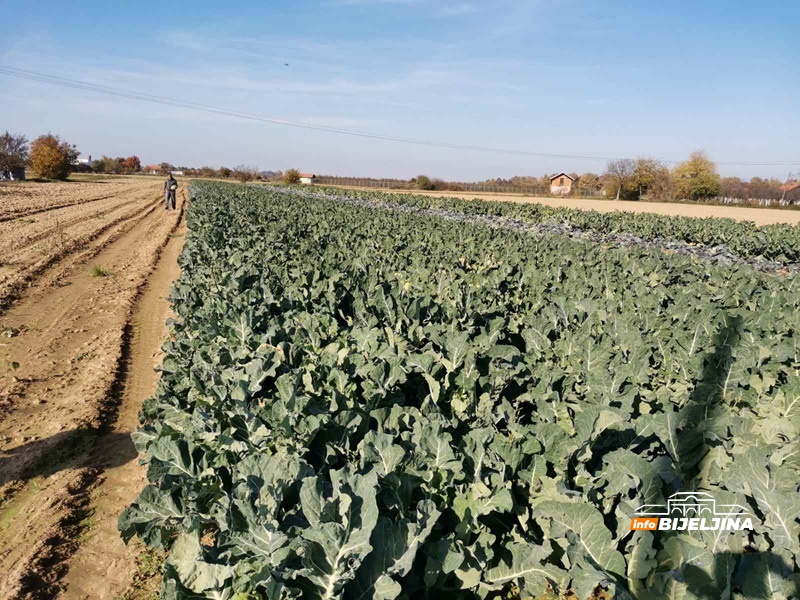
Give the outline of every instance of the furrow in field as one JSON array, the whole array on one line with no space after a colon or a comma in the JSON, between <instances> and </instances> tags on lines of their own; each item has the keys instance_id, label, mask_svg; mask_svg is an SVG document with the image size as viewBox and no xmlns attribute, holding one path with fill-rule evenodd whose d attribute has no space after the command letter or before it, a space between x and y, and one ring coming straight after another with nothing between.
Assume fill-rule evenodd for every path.
<instances>
[{"instance_id":1,"label":"furrow in field","mask_svg":"<svg viewBox=\"0 0 800 600\"><path fill-rule=\"evenodd\" d=\"M94 198L90 198L83 200L68 201L50 206L45 206L36 208L22 209L15 211L7 212L4 214L0 214L0 222L4 222L40 216L44 213L51 212L79 205L81 206L115 197L115 194L104 194Z\"/></svg>"},{"instance_id":2,"label":"furrow in field","mask_svg":"<svg viewBox=\"0 0 800 600\"><path fill-rule=\"evenodd\" d=\"M67 569L64 562L85 540L95 521L86 517L95 510L104 471L126 464L136 458L128 436L133 426L126 422L120 431L114 428L118 410L129 416L128 407L119 407L114 391L119 387L121 366L126 354L135 302L163 251L168 246L181 217L185 194L180 195L180 211L163 212L148 204L134 217L109 229L91 243L57 262L1 317L4 330L16 332L0 349L0 359L6 364L15 363L20 366L12 372L0 372L0 404L4 413L0 425L0 574L0 597L53 598ZM88 264L79 257L93 253L109 276L91 277ZM163 314L141 316L163 323ZM57 271L58 286L48 285Z\"/></svg>"},{"instance_id":3,"label":"furrow in field","mask_svg":"<svg viewBox=\"0 0 800 600\"><path fill-rule=\"evenodd\" d=\"M49 215L41 215L36 219L25 219L0 223L0 231L3 235L0 245L0 253L4 258L4 262L14 262L15 254L32 246L41 240L59 235L68 234L70 229L89 220L101 220L112 212L134 204L143 198L141 189L135 189L124 192L118 196L95 201L100 204L81 203L77 206L61 207L51 210Z\"/></svg>"},{"instance_id":4,"label":"furrow in field","mask_svg":"<svg viewBox=\"0 0 800 600\"><path fill-rule=\"evenodd\" d=\"M22 182L0 183L0 222L28 217L63 208L86 204L117 197L131 189L149 185L159 185L152 179L127 178L118 180L87 182Z\"/></svg>"},{"instance_id":5,"label":"furrow in field","mask_svg":"<svg viewBox=\"0 0 800 600\"><path fill-rule=\"evenodd\" d=\"M124 367L120 371L115 397L120 400L116 420L108 419L93 448L92 464L103 467L103 477L90 494L91 518L82 537L83 541L66 563L67 572L64 577L62 599L67 600L81 600L88 597L106 600L122 597L133 598L135 592L144 597L158 587L159 580L143 582L136 577L136 561L143 547L137 540L126 545L122 540L117 529L117 519L124 508L138 495L146 480L146 469L135 460L120 460L134 453L130 435L138 427L138 417L143 401L155 392L158 376L155 368L162 360L161 344L167 333L166 321L171 314L168 299L169 288L180 272L177 259L183 245L186 227L180 227L169 241L135 306L124 352ZM96 585L96 581L104 581L102 588Z\"/></svg>"},{"instance_id":6,"label":"furrow in field","mask_svg":"<svg viewBox=\"0 0 800 600\"><path fill-rule=\"evenodd\" d=\"M132 193L125 194L122 199L102 211L93 213L91 218L83 214L77 217L70 217L68 223L49 227L44 231L13 231L3 238L5 247L0 248L0 306L7 306L25 285L32 281L54 263L76 252L85 252L88 247L98 247L103 235L134 224L156 208L160 197L151 185L144 189L139 189Z\"/></svg>"}]
</instances>

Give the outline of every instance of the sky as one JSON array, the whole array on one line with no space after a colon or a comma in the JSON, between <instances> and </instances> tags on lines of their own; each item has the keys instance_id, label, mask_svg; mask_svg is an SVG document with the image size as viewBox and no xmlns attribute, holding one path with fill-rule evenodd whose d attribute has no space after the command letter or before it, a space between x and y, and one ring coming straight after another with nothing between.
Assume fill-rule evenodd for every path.
<instances>
[{"instance_id":1,"label":"sky","mask_svg":"<svg viewBox=\"0 0 800 600\"><path fill-rule=\"evenodd\" d=\"M139 156L144 163L165 162L189 166L253 166L265 171L291 168L331 175L409 178L421 174L462 181L557 172L603 172L607 159L644 156L680 162L696 149L706 149L724 175L786 178L789 171L800 172L800 2L589 0L292 0L215 2L29 2L21 11L17 1L0 0L4 22L0 45L0 64L264 117L375 134L525 152L598 158L559 158L417 145L297 128L121 98L0 75L0 127L32 137L51 131L74 143L84 155ZM796 165L746 165L729 163L791 163Z\"/></svg>"}]
</instances>

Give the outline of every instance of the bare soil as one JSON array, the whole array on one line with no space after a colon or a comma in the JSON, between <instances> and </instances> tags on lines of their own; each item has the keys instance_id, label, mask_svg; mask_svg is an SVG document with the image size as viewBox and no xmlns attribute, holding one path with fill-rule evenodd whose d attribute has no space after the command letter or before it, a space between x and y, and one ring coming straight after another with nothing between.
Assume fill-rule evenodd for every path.
<instances>
[{"instance_id":1,"label":"bare soil","mask_svg":"<svg viewBox=\"0 0 800 600\"><path fill-rule=\"evenodd\" d=\"M157 208L161 189L160 182L133 180L109 183L31 183L31 189L24 183L13 185L0 185L0 277L0 307L7 305L31 281L62 257L85 260L132 224L139 221Z\"/></svg>"},{"instance_id":2,"label":"bare soil","mask_svg":"<svg viewBox=\"0 0 800 600\"><path fill-rule=\"evenodd\" d=\"M69 569L63 581L63 598L74 599L92 598L113 599L127 592L132 594L134 572L131 568L141 550L139 544L125 546L116 528L118 515L138 494L146 484L146 471L136 460L117 464L112 458L136 454L129 437L136 428L142 401L154 393L158 378L156 368L162 361L161 341L167 336L167 317L174 317L169 308L168 295L172 283L179 275L178 259L185 236L185 227L181 225L168 242L136 305L130 323L130 340L121 380L121 401L115 422L97 438L93 452L93 463L106 464L102 480L92 494L93 514L84 534L84 540L69 562Z\"/></svg>"},{"instance_id":3,"label":"bare soil","mask_svg":"<svg viewBox=\"0 0 800 600\"><path fill-rule=\"evenodd\" d=\"M176 259L182 245L182 219L186 188L179 190L179 210L164 212L160 181L133 179L112 182L18 185L0 189L10 201L0 216L0 298L6 309L0 316L0 598L113 598L125 592L134 577L139 547L125 548L116 531L116 516L140 491L144 477L130 439L142 400L154 391L157 378L155 371L168 314L167 291L178 270ZM8 193L8 189L25 190L23 201Z\"/></svg>"},{"instance_id":4,"label":"bare soil","mask_svg":"<svg viewBox=\"0 0 800 600\"><path fill-rule=\"evenodd\" d=\"M795 224L800 223L800 211L764 208L681 203L640 202L571 198L551 198L505 194L476 193L449 191L442 192L432 191L379 189L382 192L423 194L438 197L453 197L468 200L480 199L485 200L543 204L547 206L573 208L583 210L594 210L600 212L615 212L622 211L636 213L651 213L669 216L705 217L723 217L741 221L751 221L758 225L780 223ZM374 191L374 188L350 188Z\"/></svg>"}]
</instances>

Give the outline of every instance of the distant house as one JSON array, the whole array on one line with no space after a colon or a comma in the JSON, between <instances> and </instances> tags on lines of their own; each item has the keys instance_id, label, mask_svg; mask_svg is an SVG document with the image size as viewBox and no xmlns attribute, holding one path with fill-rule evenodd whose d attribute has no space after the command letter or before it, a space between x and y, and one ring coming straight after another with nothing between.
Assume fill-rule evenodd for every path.
<instances>
[{"instance_id":1,"label":"distant house","mask_svg":"<svg viewBox=\"0 0 800 600\"><path fill-rule=\"evenodd\" d=\"M571 187L575 179L566 173L562 172L556 175L555 175L550 178L550 194L557 195L567 195L571 192Z\"/></svg>"},{"instance_id":2,"label":"distant house","mask_svg":"<svg viewBox=\"0 0 800 600\"><path fill-rule=\"evenodd\" d=\"M301 173L300 176L300 183L303 184L311 185L315 183L317 178L315 174Z\"/></svg>"},{"instance_id":3,"label":"distant house","mask_svg":"<svg viewBox=\"0 0 800 600\"><path fill-rule=\"evenodd\" d=\"M800 181L791 181L781 186L782 196L781 201L787 201L791 204L800 204Z\"/></svg>"},{"instance_id":4,"label":"distant house","mask_svg":"<svg viewBox=\"0 0 800 600\"><path fill-rule=\"evenodd\" d=\"M184 171L178 170L174 170L170 173L174 176L183 176L185 175Z\"/></svg>"},{"instance_id":5,"label":"distant house","mask_svg":"<svg viewBox=\"0 0 800 600\"><path fill-rule=\"evenodd\" d=\"M148 165L142 168L142 173L148 174L155 175L162 173L161 165Z\"/></svg>"},{"instance_id":6,"label":"distant house","mask_svg":"<svg viewBox=\"0 0 800 600\"><path fill-rule=\"evenodd\" d=\"M80 154L75 164L91 166L93 161L91 155L85 156L82 154Z\"/></svg>"}]
</instances>

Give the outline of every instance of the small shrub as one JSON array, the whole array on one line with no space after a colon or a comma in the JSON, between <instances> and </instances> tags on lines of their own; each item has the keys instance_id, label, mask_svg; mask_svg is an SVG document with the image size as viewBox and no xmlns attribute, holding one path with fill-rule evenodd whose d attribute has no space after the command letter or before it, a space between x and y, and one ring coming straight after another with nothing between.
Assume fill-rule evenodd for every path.
<instances>
[{"instance_id":1,"label":"small shrub","mask_svg":"<svg viewBox=\"0 0 800 600\"><path fill-rule=\"evenodd\" d=\"M243 183L247 183L256 179L258 175L258 171L257 168L240 165L234 169L232 173L233 177L237 179Z\"/></svg>"},{"instance_id":2,"label":"small shrub","mask_svg":"<svg viewBox=\"0 0 800 600\"><path fill-rule=\"evenodd\" d=\"M418 175L413 182L416 188L423 190L430 190L434 189L434 185L430 178L424 175Z\"/></svg>"},{"instance_id":3,"label":"small shrub","mask_svg":"<svg viewBox=\"0 0 800 600\"><path fill-rule=\"evenodd\" d=\"M284 177L284 183L294 185L300 183L300 172L296 169L288 169Z\"/></svg>"},{"instance_id":4,"label":"small shrub","mask_svg":"<svg viewBox=\"0 0 800 600\"><path fill-rule=\"evenodd\" d=\"M99 265L94 265L91 270L90 275L93 277L107 277L113 275L113 272Z\"/></svg>"}]
</instances>

